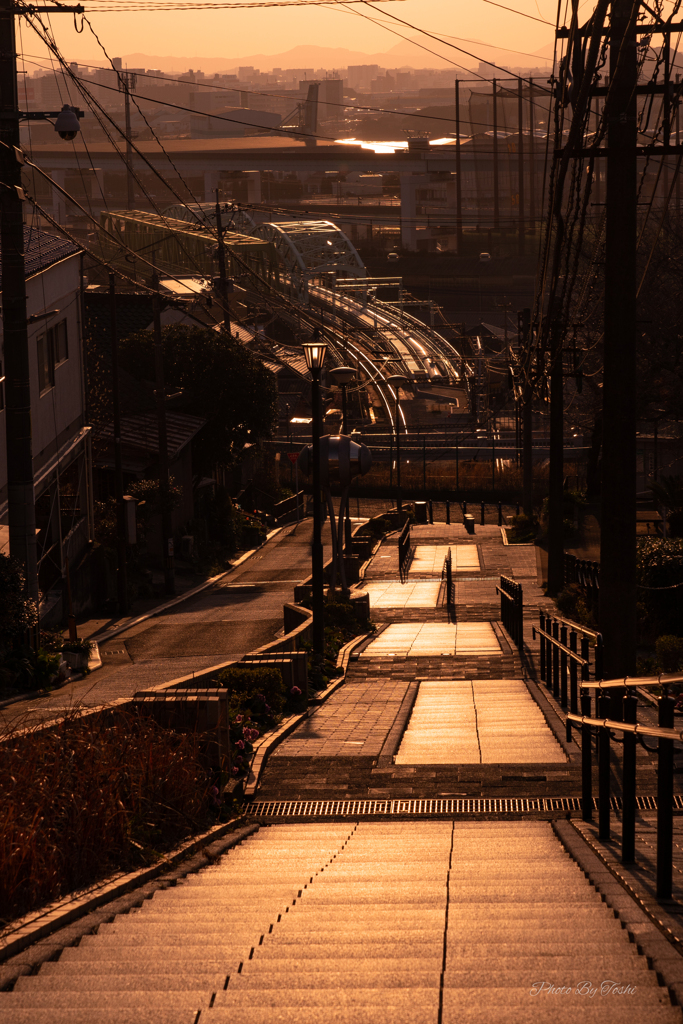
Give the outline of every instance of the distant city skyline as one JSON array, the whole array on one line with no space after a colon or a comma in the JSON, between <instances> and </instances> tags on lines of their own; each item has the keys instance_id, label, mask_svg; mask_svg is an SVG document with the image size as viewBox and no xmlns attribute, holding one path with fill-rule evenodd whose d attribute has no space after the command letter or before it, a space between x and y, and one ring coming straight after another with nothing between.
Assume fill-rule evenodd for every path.
<instances>
[{"instance_id":1,"label":"distant city skyline","mask_svg":"<svg viewBox=\"0 0 683 1024\"><path fill-rule=\"evenodd\" d=\"M139 56L149 54L163 70L176 71L210 60L213 70L223 70L245 62L269 71L292 49L351 51L344 62L342 51L332 67L365 62L384 66L441 67L475 67L479 57L512 66L532 66L539 50L551 56L556 7L550 0L515 0L508 5L520 14L482 0L447 0L405 0L398 2L342 8L312 7L280 7L247 10L98 13L96 1L85 9L109 56L121 56L136 67ZM54 19L51 25L64 57L73 61L101 63L107 59L86 24L82 34L77 34L70 19ZM30 59L44 59L45 47L24 23L20 48ZM417 27L446 40L444 44L416 31ZM411 23L411 27L397 23L390 15ZM492 58L489 47L500 48L500 53ZM450 43L470 52L462 53L445 43ZM162 62L173 66L164 69Z\"/></svg>"}]
</instances>

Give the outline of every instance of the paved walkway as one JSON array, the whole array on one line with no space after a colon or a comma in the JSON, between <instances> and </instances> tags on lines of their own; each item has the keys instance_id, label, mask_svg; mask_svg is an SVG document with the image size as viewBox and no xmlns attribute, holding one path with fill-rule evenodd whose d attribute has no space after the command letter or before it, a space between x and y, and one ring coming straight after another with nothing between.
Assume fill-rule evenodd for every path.
<instances>
[{"instance_id":1,"label":"paved walkway","mask_svg":"<svg viewBox=\"0 0 683 1024\"><path fill-rule=\"evenodd\" d=\"M293 587L310 574L312 524L307 520L298 526L287 527L254 555L212 587L100 644L103 667L82 680L69 684L47 697L18 702L0 711L0 729L28 726L59 716L73 707L94 707L133 695L136 691L202 670L220 662L239 659L245 654L275 639L283 627L282 609L292 598ZM329 541L325 548L325 559L331 555ZM330 541L327 528L323 539Z\"/></svg>"},{"instance_id":2,"label":"paved walkway","mask_svg":"<svg viewBox=\"0 0 683 1024\"><path fill-rule=\"evenodd\" d=\"M259 800L312 801L318 815L340 814L338 801L355 798L360 809L352 819L268 824L214 863L84 936L0 995L1 1019L9 1024L230 1024L243 1015L254 1024L491 1024L665 1024L682 1023L683 959L605 866L614 848L598 844L592 827L533 820L362 820L364 799L385 797L400 816L403 796L419 804L444 796L504 797L521 806L523 796L569 797L580 792L578 750L565 744L560 711L547 691L524 678L521 661L501 625L494 587L501 571L523 582L529 628L545 598L536 583L534 550L504 547L497 527L478 528L473 542L460 526L416 527L413 539L425 550L400 599L396 539L385 542L368 570L368 588L385 628L350 665L345 683L273 752L257 794ZM456 588L454 622L440 588L441 552L450 545L467 548ZM271 561L230 582L235 588L280 586L289 567ZM164 636L148 628L124 639L130 661L158 650ZM651 819L639 821L638 854L651 876ZM182 626L221 622L189 609ZM679 930L683 915L672 909L670 919Z\"/></svg>"}]
</instances>

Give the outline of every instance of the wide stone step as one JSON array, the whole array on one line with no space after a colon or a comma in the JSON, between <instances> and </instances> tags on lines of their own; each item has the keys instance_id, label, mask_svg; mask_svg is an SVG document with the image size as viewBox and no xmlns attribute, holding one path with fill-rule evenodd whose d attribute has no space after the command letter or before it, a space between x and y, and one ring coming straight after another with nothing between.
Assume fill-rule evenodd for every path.
<instances>
[{"instance_id":1,"label":"wide stone step","mask_svg":"<svg viewBox=\"0 0 683 1024\"><path fill-rule=\"evenodd\" d=\"M71 991L93 994L100 992L159 992L163 993L200 991L210 993L223 988L228 971L202 973L168 972L159 974L130 976L126 974L97 974L87 973L81 976L73 974L66 975L40 974L28 977L22 976L17 980L13 994L42 992L67 992Z\"/></svg>"}]
</instances>

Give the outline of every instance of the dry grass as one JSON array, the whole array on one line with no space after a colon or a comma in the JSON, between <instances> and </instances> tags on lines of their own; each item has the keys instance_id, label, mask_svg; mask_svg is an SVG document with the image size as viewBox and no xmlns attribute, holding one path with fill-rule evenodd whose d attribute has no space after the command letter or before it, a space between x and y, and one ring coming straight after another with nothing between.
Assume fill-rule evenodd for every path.
<instances>
[{"instance_id":1,"label":"dry grass","mask_svg":"<svg viewBox=\"0 0 683 1024\"><path fill-rule=\"evenodd\" d=\"M80 719L67 717L55 727L9 737L0 747L0 924L10 921L65 894L88 885L114 871L153 863L161 852L211 823L209 775L202 763L199 735L177 734L128 711L112 713L103 712Z\"/></svg>"}]
</instances>

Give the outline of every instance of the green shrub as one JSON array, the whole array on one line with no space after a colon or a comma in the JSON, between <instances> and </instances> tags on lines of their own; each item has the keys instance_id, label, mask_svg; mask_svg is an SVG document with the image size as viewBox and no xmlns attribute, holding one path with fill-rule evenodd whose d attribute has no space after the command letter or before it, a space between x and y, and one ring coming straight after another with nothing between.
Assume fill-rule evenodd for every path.
<instances>
[{"instance_id":1,"label":"green shrub","mask_svg":"<svg viewBox=\"0 0 683 1024\"><path fill-rule=\"evenodd\" d=\"M655 650L658 666L662 673L675 673L679 671L683 662L683 638L671 635L659 636L655 643Z\"/></svg>"},{"instance_id":2,"label":"green shrub","mask_svg":"<svg viewBox=\"0 0 683 1024\"><path fill-rule=\"evenodd\" d=\"M595 628L596 624L595 616L587 604L584 592L578 584L569 584L557 595L556 604L558 609L564 617L584 626Z\"/></svg>"},{"instance_id":3,"label":"green shrub","mask_svg":"<svg viewBox=\"0 0 683 1024\"><path fill-rule=\"evenodd\" d=\"M281 712L284 706L286 690L280 669L271 665L256 667L238 664L230 666L219 674L217 681L220 686L231 690L235 697L248 700L257 694L262 694L277 715Z\"/></svg>"},{"instance_id":4,"label":"green shrub","mask_svg":"<svg viewBox=\"0 0 683 1024\"><path fill-rule=\"evenodd\" d=\"M636 574L640 641L653 643L659 635L683 635L683 565L683 540L648 537L638 542L636 565Z\"/></svg>"}]
</instances>

